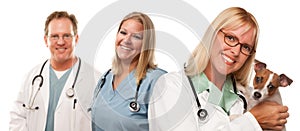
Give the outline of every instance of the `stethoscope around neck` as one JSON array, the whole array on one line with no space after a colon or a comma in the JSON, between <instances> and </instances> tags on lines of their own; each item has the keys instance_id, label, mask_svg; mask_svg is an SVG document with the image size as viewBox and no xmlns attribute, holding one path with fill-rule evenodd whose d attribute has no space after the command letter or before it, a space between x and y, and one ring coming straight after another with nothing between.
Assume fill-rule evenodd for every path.
<instances>
[{"instance_id":1,"label":"stethoscope around neck","mask_svg":"<svg viewBox=\"0 0 300 131\"><path fill-rule=\"evenodd\" d=\"M24 103L21 105L25 108L31 110L38 110L39 108L38 106L34 107L33 106L35 100L37 95L40 90L41 86L42 87L44 80L43 76L42 75L43 70L45 66L48 61L48 58L43 64L40 70L40 73L33 78L32 83L32 90L30 96L29 101L27 105ZM75 84L77 80L81 65L81 60L78 56L79 62L79 63L75 77L75 79L74 80L71 88L67 89L66 94L67 97L72 98L74 96L75 92L74 90ZM34 87L34 82L38 79L40 79L39 87L38 88L33 95Z\"/></svg>"},{"instance_id":2,"label":"stethoscope around neck","mask_svg":"<svg viewBox=\"0 0 300 131\"><path fill-rule=\"evenodd\" d=\"M190 77L188 75L187 77L189 82L191 86L191 88L193 92L198 108L197 115L201 121L205 121L207 119L208 115L208 111L206 109L202 108L196 92L194 86ZM247 108L247 103L245 97L242 95L237 93L237 89L235 79L233 75L231 75L232 82L234 91L234 93L238 95L242 100L244 104L244 110L248 109ZM207 90L208 92L210 91L208 90Z\"/></svg>"},{"instance_id":3,"label":"stethoscope around neck","mask_svg":"<svg viewBox=\"0 0 300 131\"><path fill-rule=\"evenodd\" d=\"M138 93L140 88L140 86L142 82L142 80L140 80L138 84L137 85L137 86L135 94L134 100L129 103L129 108L131 112L138 112L140 109L140 105L137 101L138 97ZM111 70L110 68L106 73L102 76L100 84L100 87L97 91L95 98L97 98L98 95L104 85L106 81L106 78L109 73Z\"/></svg>"}]
</instances>

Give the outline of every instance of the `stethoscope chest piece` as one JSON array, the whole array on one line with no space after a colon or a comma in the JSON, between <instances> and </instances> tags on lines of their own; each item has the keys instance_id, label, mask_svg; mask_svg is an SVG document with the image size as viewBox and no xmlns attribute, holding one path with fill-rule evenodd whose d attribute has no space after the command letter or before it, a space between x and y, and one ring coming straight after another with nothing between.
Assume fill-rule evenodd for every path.
<instances>
[{"instance_id":1,"label":"stethoscope chest piece","mask_svg":"<svg viewBox=\"0 0 300 131\"><path fill-rule=\"evenodd\" d=\"M130 111L134 112L138 112L140 110L140 106L139 103L138 103L134 101L132 101L132 103L131 101L129 105Z\"/></svg>"},{"instance_id":2,"label":"stethoscope chest piece","mask_svg":"<svg viewBox=\"0 0 300 131\"><path fill-rule=\"evenodd\" d=\"M74 95L74 89L73 88L69 88L68 90L67 88L66 95L69 97L73 97Z\"/></svg>"},{"instance_id":3,"label":"stethoscope chest piece","mask_svg":"<svg viewBox=\"0 0 300 131\"><path fill-rule=\"evenodd\" d=\"M208 114L207 110L203 109L199 109L197 113L197 114L199 118L199 119L203 121L207 118Z\"/></svg>"}]
</instances>

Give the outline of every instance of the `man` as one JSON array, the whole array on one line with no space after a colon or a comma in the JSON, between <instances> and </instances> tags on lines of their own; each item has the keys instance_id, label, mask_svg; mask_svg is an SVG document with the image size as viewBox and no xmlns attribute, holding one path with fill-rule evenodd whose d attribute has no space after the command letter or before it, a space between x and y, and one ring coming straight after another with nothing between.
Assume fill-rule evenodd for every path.
<instances>
[{"instance_id":1,"label":"man","mask_svg":"<svg viewBox=\"0 0 300 131\"><path fill-rule=\"evenodd\" d=\"M13 109L10 114L11 116L11 120L9 126L10 130L15 131L27 130L30 131L40 131L44 130L49 131L86 131L91 130L91 124L90 115L87 110L91 102L93 91L99 75L91 66L80 60L80 58L75 55L75 47L78 42L77 21L75 16L64 11L55 11L47 17L44 30L45 34L44 39L46 45L49 49L52 57L33 69L26 78L26 80L19 93Z\"/></svg>"}]
</instances>

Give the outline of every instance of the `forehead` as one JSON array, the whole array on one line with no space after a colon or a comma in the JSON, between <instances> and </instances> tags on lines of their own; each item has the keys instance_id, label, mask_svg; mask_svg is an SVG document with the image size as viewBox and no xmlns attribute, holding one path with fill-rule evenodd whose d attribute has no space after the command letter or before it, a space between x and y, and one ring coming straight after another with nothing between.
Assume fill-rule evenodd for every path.
<instances>
[{"instance_id":1,"label":"forehead","mask_svg":"<svg viewBox=\"0 0 300 131\"><path fill-rule=\"evenodd\" d=\"M134 19L129 19L125 21L124 21L121 26L121 29L127 29L125 30L130 31L134 33L142 32L144 30L143 25L143 24L138 21Z\"/></svg>"},{"instance_id":2,"label":"forehead","mask_svg":"<svg viewBox=\"0 0 300 131\"><path fill-rule=\"evenodd\" d=\"M72 23L69 19L65 18L60 18L58 19L53 19L49 24L48 29L50 34L57 33L73 33L73 28Z\"/></svg>"}]
</instances>

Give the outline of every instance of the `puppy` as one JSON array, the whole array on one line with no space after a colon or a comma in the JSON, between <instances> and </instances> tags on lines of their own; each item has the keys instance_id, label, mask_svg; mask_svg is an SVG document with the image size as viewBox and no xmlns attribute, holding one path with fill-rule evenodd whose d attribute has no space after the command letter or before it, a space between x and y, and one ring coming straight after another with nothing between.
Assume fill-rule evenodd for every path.
<instances>
[{"instance_id":1,"label":"puppy","mask_svg":"<svg viewBox=\"0 0 300 131\"><path fill-rule=\"evenodd\" d=\"M237 83L237 87L244 95L247 101L247 110L249 110L259 103L263 101L274 101L278 103L278 104L282 104L282 101L280 93L278 88L281 87L285 87L289 85L294 81L288 77L284 74L279 75L270 70L266 68L266 64L255 59L254 70L251 75L251 80L248 88L246 88L239 83ZM238 115L229 116L231 120L235 119ZM284 127L283 131L287 130Z\"/></svg>"},{"instance_id":2,"label":"puppy","mask_svg":"<svg viewBox=\"0 0 300 131\"><path fill-rule=\"evenodd\" d=\"M279 91L279 87L285 87L289 85L294 81L292 80L284 74L279 75L266 68L266 64L257 60L255 62L254 68L255 74L251 76L250 86L247 92L249 92L247 102L248 100L248 110L252 108L259 103L266 100L270 101L274 101L278 103L278 104L282 104L282 101L281 96Z\"/></svg>"}]
</instances>

